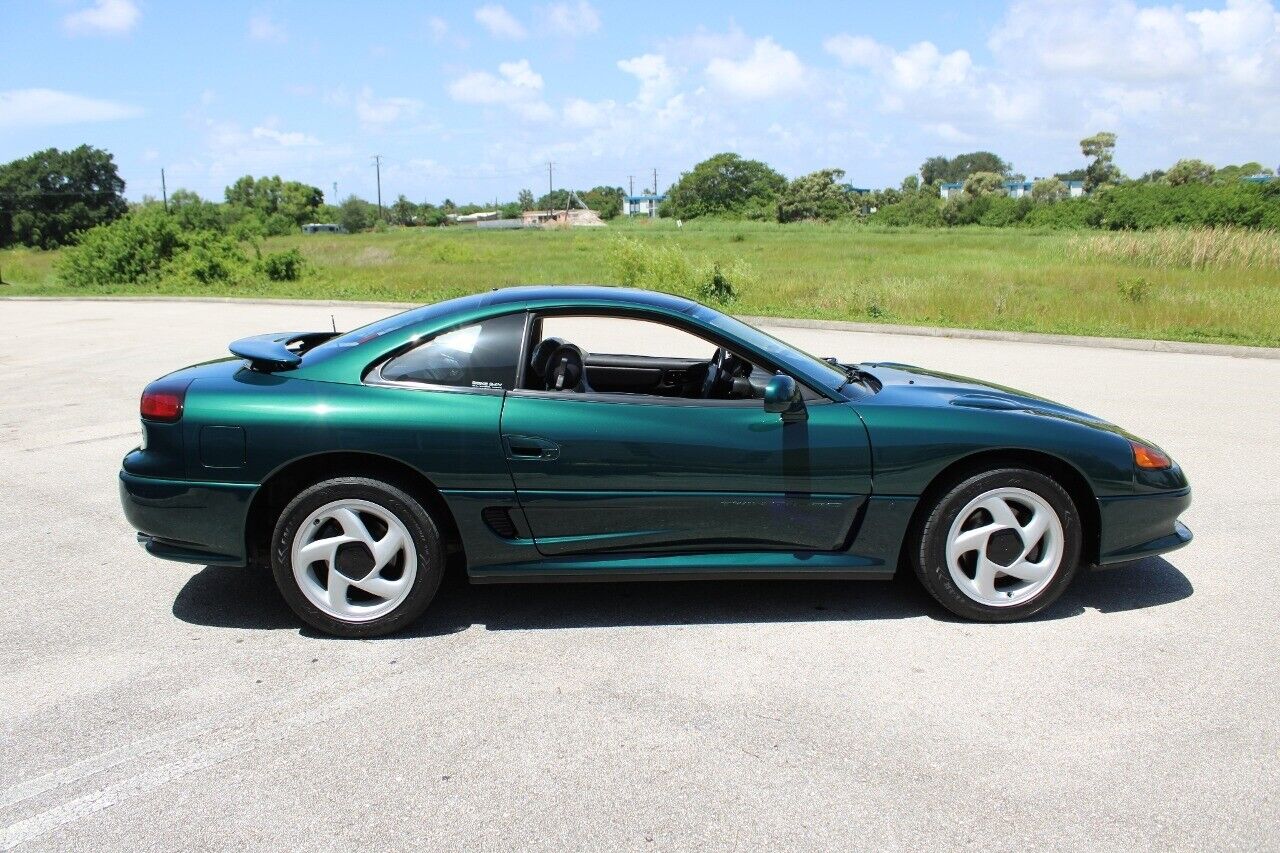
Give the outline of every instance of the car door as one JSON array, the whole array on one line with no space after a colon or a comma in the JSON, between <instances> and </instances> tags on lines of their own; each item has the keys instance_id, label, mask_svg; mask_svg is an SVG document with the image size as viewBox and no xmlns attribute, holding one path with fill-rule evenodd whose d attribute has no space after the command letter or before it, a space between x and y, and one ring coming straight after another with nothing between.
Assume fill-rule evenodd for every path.
<instances>
[{"instance_id":1,"label":"car door","mask_svg":"<svg viewBox=\"0 0 1280 853\"><path fill-rule=\"evenodd\" d=\"M797 550L832 551L843 547L856 513L870 491L870 454L865 428L851 407L810 393L807 419L788 423L777 414L765 412L761 399L701 400L654 395L525 390L507 392L501 419L502 441L519 500L539 551L547 556L614 551Z\"/></svg>"}]
</instances>

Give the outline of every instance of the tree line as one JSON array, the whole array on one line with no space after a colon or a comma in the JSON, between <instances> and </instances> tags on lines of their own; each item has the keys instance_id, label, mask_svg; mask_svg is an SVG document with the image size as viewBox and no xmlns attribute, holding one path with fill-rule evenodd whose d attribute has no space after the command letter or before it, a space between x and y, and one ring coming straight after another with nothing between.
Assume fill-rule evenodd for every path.
<instances>
[{"instance_id":1,"label":"tree line","mask_svg":"<svg viewBox=\"0 0 1280 853\"><path fill-rule=\"evenodd\" d=\"M1114 162L1116 135L1105 131L1082 139L1079 146L1086 163L1079 169L1033 180L1029 193L1011 198L1007 183L1026 184L1026 177L994 152L982 151L927 158L917 174L906 176L898 187L861 190L844 181L845 172L838 168L823 169L789 180L766 164L731 153L717 154L682 174L668 192L659 214L684 220L709 217L785 222L850 219L891 226L943 227L972 224L1000 227L1023 225L1046 228L1098 228L1143 230L1171 226L1229 226L1280 229L1280 186L1272 170L1254 162L1217 168L1200 160L1180 160L1168 169L1151 171L1135 179L1127 178ZM1070 182L1080 182L1084 197L1073 197ZM943 199L943 185L960 188Z\"/></svg>"},{"instance_id":2,"label":"tree line","mask_svg":"<svg viewBox=\"0 0 1280 853\"><path fill-rule=\"evenodd\" d=\"M1006 181L1026 181L1008 162L990 150L931 157L896 187L862 191L847 182L842 168L824 168L790 180L763 162L728 152L714 155L681 175L667 192L659 215L687 220L708 217L784 222L855 220L891 226L942 227L971 224L1055 228L1147 229L1170 226L1231 226L1280 229L1280 184L1272 171L1255 162L1217 167L1195 158L1130 179L1115 164L1116 135L1104 132L1081 139L1080 150L1086 162L1079 169L1036 179L1025 197L1009 198ZM21 245L50 249L82 242L99 227L136 216L138 222L121 229L136 235L151 233L159 240L159 258L175 247L179 254L204 254L215 278L244 248L266 237L296 233L305 222L333 222L352 232L392 227L444 226L457 215L495 209L509 219L531 209L563 209L572 205L570 191L562 188L536 198L530 189L521 190L514 201L492 205L414 202L402 194L383 211L353 194L335 205L327 202L320 188L276 177L243 176L225 188L222 201L206 200L193 191L178 189L163 203L151 198L130 206L124 198L125 185L109 152L85 145L66 152L51 148L0 166L0 246ZM623 188L600 185L576 194L605 220L621 214L625 196ZM275 272L289 276L301 269L300 257ZM1071 198L1071 181L1080 181L1087 195ZM942 198L943 184L959 185L961 190Z\"/></svg>"}]
</instances>

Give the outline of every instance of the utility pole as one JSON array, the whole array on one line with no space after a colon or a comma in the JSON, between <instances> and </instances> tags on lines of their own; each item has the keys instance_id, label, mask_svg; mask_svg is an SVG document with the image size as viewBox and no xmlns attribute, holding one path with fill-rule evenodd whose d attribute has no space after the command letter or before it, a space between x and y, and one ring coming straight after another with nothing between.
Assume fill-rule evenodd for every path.
<instances>
[{"instance_id":1,"label":"utility pole","mask_svg":"<svg viewBox=\"0 0 1280 853\"><path fill-rule=\"evenodd\" d=\"M548 196L550 196L553 191L553 169L554 163L549 161L547 164L548 170Z\"/></svg>"},{"instance_id":2,"label":"utility pole","mask_svg":"<svg viewBox=\"0 0 1280 853\"><path fill-rule=\"evenodd\" d=\"M659 195L658 184L658 173L656 167L653 170L653 195Z\"/></svg>"},{"instance_id":3,"label":"utility pole","mask_svg":"<svg viewBox=\"0 0 1280 853\"><path fill-rule=\"evenodd\" d=\"M336 206L338 205L338 196L337 183L335 180L332 184L332 190L333 194L330 204Z\"/></svg>"},{"instance_id":4,"label":"utility pole","mask_svg":"<svg viewBox=\"0 0 1280 853\"><path fill-rule=\"evenodd\" d=\"M380 180L380 170L381 160L383 155L378 154L371 157L375 164L377 187L377 195L378 217L380 221L383 219L383 210Z\"/></svg>"},{"instance_id":5,"label":"utility pole","mask_svg":"<svg viewBox=\"0 0 1280 853\"><path fill-rule=\"evenodd\" d=\"M167 193L167 189L165 175L165 171L162 167L161 171L162 189L162 197L165 211L168 212Z\"/></svg>"},{"instance_id":6,"label":"utility pole","mask_svg":"<svg viewBox=\"0 0 1280 853\"><path fill-rule=\"evenodd\" d=\"M634 195L634 176L628 175L629 183L629 195L633 197Z\"/></svg>"}]
</instances>

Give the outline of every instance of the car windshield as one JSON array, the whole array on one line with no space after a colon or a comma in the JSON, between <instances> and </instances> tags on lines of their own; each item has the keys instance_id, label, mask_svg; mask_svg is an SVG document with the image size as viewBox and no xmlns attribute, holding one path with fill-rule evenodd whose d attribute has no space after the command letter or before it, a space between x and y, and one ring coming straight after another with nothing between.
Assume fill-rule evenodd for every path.
<instances>
[{"instance_id":1,"label":"car windshield","mask_svg":"<svg viewBox=\"0 0 1280 853\"><path fill-rule=\"evenodd\" d=\"M832 385L837 386L844 383L847 378L844 370L823 359L819 358L742 321L704 306L700 306L692 313L695 318L728 335L735 337L756 348L783 361L802 359L804 364L829 377Z\"/></svg>"}]
</instances>

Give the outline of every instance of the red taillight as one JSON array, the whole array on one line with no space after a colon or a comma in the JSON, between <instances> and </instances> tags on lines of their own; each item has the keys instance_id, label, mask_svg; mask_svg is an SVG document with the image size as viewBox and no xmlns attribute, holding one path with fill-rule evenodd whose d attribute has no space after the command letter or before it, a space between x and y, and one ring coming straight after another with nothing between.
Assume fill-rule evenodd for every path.
<instances>
[{"instance_id":1,"label":"red taillight","mask_svg":"<svg viewBox=\"0 0 1280 853\"><path fill-rule=\"evenodd\" d=\"M1172 461L1169 456L1157 448L1135 441L1129 440L1133 450L1134 460L1137 467L1149 470L1160 470L1172 467Z\"/></svg>"},{"instance_id":2,"label":"red taillight","mask_svg":"<svg viewBox=\"0 0 1280 853\"><path fill-rule=\"evenodd\" d=\"M189 380L177 382L163 379L148 385L141 396L140 413L143 419L156 422L171 423L178 421L182 415L187 387L191 384Z\"/></svg>"}]
</instances>

